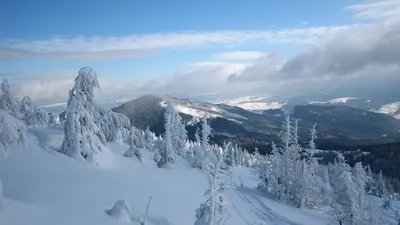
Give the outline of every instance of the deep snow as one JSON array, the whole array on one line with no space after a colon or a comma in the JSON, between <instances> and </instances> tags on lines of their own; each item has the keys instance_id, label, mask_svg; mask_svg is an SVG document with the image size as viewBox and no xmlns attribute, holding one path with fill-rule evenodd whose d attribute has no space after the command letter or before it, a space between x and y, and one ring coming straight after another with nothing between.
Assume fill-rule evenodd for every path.
<instances>
[{"instance_id":1,"label":"deep snow","mask_svg":"<svg viewBox=\"0 0 400 225\"><path fill-rule=\"evenodd\" d=\"M157 168L150 152L142 152L143 164L132 158L126 158L122 156L129 147L121 143L109 143L110 154L104 158L105 166L98 167L70 158L58 153L54 149L60 148L63 137L63 130L59 128L37 128L29 130L27 137L27 147L13 145L7 160L0 159L0 175L4 188L5 201L0 211L0 225L87 225L140 224L150 196L153 196L151 207L149 211L148 225L189 225L195 222L195 211L205 200L204 193L208 186L205 174L199 170L188 166L186 162L182 161L168 169ZM226 192L226 198L229 202L231 214L227 225L245 225L263 221L267 224L298 224L327 225L330 220L327 213L309 210L298 209L277 201L255 189L258 181L249 168L232 168L232 188ZM110 216L109 210L120 200L124 200L127 205L121 208L129 208L131 214L128 220L126 214L120 219ZM383 215L389 219L393 218L394 214L381 210ZM244 185L240 187L241 179ZM395 206L400 207L396 202Z\"/></svg>"}]
</instances>

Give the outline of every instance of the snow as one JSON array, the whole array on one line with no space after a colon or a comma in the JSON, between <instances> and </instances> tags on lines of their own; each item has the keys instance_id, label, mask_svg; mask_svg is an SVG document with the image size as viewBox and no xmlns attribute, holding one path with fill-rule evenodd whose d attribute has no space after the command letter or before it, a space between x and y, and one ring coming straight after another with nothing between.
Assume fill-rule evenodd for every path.
<instances>
[{"instance_id":1,"label":"snow","mask_svg":"<svg viewBox=\"0 0 400 225\"><path fill-rule=\"evenodd\" d=\"M235 105L246 110L256 111L274 109L280 109L284 104L285 103L277 102L245 102L247 103L242 103Z\"/></svg>"},{"instance_id":2,"label":"snow","mask_svg":"<svg viewBox=\"0 0 400 225\"><path fill-rule=\"evenodd\" d=\"M220 108L218 108L214 106L206 106L208 107L201 106L197 106L195 102L193 105L182 105L178 103L180 102L174 102L175 106L174 106L177 111L185 114L190 115L194 118L192 122L194 122L198 119L203 117L210 118L222 117L223 118L229 119L235 122L240 123L242 123L239 121L235 119L238 119L247 120L247 118L238 114L232 113L231 113ZM159 104L163 107L166 107L168 102L164 101Z\"/></svg>"},{"instance_id":3,"label":"snow","mask_svg":"<svg viewBox=\"0 0 400 225\"><path fill-rule=\"evenodd\" d=\"M398 119L400 119L400 102L394 102L382 106L377 110L374 112L381 113L391 115Z\"/></svg>"},{"instance_id":4,"label":"snow","mask_svg":"<svg viewBox=\"0 0 400 225\"><path fill-rule=\"evenodd\" d=\"M205 173L198 169L192 168L184 161L179 161L168 169L157 168L150 152L142 152L143 163L121 156L129 148L125 144L113 142L108 144L111 153L105 158L109 163L105 166L95 166L68 157L53 150L60 148L63 138L63 131L58 128L40 128L28 130L27 139L27 147L12 145L8 160L0 159L0 178L3 183L5 200L0 210L0 225L83 225L92 224L101 225L140 224L144 215L150 196L153 198L147 222L148 225L189 225L195 223L195 211L205 200L204 192L208 188L208 184ZM323 212L295 208L286 204L276 201L272 197L260 192L255 188L259 181L251 169L243 167L231 168L233 185L229 190L225 191L225 197L228 201L231 214L226 225L238 225L255 224L260 221L269 224L302 224L327 225L331 218ZM125 210L118 211L116 218L109 210L113 209L114 204L121 200L118 208ZM375 207L386 217L394 218L394 214ZM399 209L400 203L395 201L394 206ZM241 178L244 186L240 187Z\"/></svg>"},{"instance_id":5,"label":"snow","mask_svg":"<svg viewBox=\"0 0 400 225\"><path fill-rule=\"evenodd\" d=\"M330 104L347 103L347 101L354 99L358 99L359 98L347 97L343 97L341 98L337 98L327 101L323 102L325 101L314 101L309 103L312 104L325 104L329 103Z\"/></svg>"},{"instance_id":6,"label":"snow","mask_svg":"<svg viewBox=\"0 0 400 225\"><path fill-rule=\"evenodd\" d=\"M265 100L269 97L249 96L245 96L247 97L236 98L236 99L221 101L217 103L233 106L236 106L246 110L252 111L256 112L264 110L276 109L280 109L281 107L285 105L285 103L284 102L276 101L267 101Z\"/></svg>"}]
</instances>

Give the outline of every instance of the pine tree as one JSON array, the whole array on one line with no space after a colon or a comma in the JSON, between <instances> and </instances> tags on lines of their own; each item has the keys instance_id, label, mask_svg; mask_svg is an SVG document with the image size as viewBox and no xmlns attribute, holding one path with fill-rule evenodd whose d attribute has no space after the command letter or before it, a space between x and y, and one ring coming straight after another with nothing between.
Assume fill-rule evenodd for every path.
<instances>
[{"instance_id":1,"label":"pine tree","mask_svg":"<svg viewBox=\"0 0 400 225\"><path fill-rule=\"evenodd\" d=\"M200 208L196 210L196 219L195 225L221 225L225 224L229 214L228 206L224 198L223 193L226 187L226 183L221 172L222 167L223 163L224 155L228 150L229 146L228 144L225 149L215 148L206 152L205 159L203 166L204 169L207 174L209 184L209 188L205 194L208 198L206 202L200 205Z\"/></svg>"},{"instance_id":2,"label":"pine tree","mask_svg":"<svg viewBox=\"0 0 400 225\"><path fill-rule=\"evenodd\" d=\"M28 126L35 125L45 125L49 124L49 115L41 109L37 108L36 107L32 105L31 99L27 96L26 96L21 100L21 105L20 114L22 118Z\"/></svg>"},{"instance_id":3,"label":"pine tree","mask_svg":"<svg viewBox=\"0 0 400 225\"><path fill-rule=\"evenodd\" d=\"M366 192L369 194L376 195L376 184L374 176L374 174L372 173L370 165L367 165L367 169L366 171L367 177L366 188Z\"/></svg>"},{"instance_id":4,"label":"pine tree","mask_svg":"<svg viewBox=\"0 0 400 225\"><path fill-rule=\"evenodd\" d=\"M70 157L78 159L83 159L94 164L98 164L95 159L95 155L103 151L105 148L106 141L104 136L100 129L95 122L94 117L96 106L93 100L94 98L94 89L99 88L99 85L96 73L90 68L84 67L79 70L78 76L76 77L74 86L70 91L67 103L66 118L64 125L64 131L65 135L61 149L62 153Z\"/></svg>"},{"instance_id":5,"label":"pine tree","mask_svg":"<svg viewBox=\"0 0 400 225\"><path fill-rule=\"evenodd\" d=\"M322 201L322 203L328 206L330 206L332 205L334 196L333 195L333 189L331 184L329 175L328 168L327 166L323 166L322 169L322 179L323 185L321 189Z\"/></svg>"},{"instance_id":6,"label":"pine tree","mask_svg":"<svg viewBox=\"0 0 400 225\"><path fill-rule=\"evenodd\" d=\"M16 118L20 119L21 117L20 113L19 112L18 105L16 101L12 96L10 92L10 86L7 79L3 79L2 86L2 94L0 97L0 109L3 110L11 115Z\"/></svg>"},{"instance_id":7,"label":"pine tree","mask_svg":"<svg viewBox=\"0 0 400 225\"><path fill-rule=\"evenodd\" d=\"M354 183L351 174L349 165L345 163L344 158L340 153L336 162L334 166L334 173L332 176L332 182L334 201L332 205L336 216L344 224L351 224L355 225L357 224L361 225L362 220L361 215L361 209L358 204L357 197L357 184Z\"/></svg>"},{"instance_id":8,"label":"pine tree","mask_svg":"<svg viewBox=\"0 0 400 225\"><path fill-rule=\"evenodd\" d=\"M317 135L316 124L314 124L311 129L310 132L310 136L309 147L312 152L313 155L315 149L316 149L315 141L317 137Z\"/></svg>"},{"instance_id":9,"label":"pine tree","mask_svg":"<svg viewBox=\"0 0 400 225\"><path fill-rule=\"evenodd\" d=\"M145 144L144 137L140 131L140 130L133 126L132 126L130 130L130 137L128 138L128 142L130 146L128 150L125 152L123 156L130 158L131 158L134 156L141 162L142 162L142 158L141 151L140 149L145 147Z\"/></svg>"},{"instance_id":10,"label":"pine tree","mask_svg":"<svg viewBox=\"0 0 400 225\"><path fill-rule=\"evenodd\" d=\"M173 102L168 102L166 111L164 116L165 124L164 122L165 132L163 138L163 146L158 150L159 160L157 163L158 167L168 166L174 163L175 162L176 152L174 148L173 143L174 139L173 136L176 132L174 122L175 124L175 116L176 112L172 103Z\"/></svg>"},{"instance_id":11,"label":"pine tree","mask_svg":"<svg viewBox=\"0 0 400 225\"><path fill-rule=\"evenodd\" d=\"M115 141L121 141L125 142L129 136L131 127L129 118L122 114L114 112L110 110L107 110L97 106L95 112L99 115L95 115L95 121L98 126L105 137L106 141L110 142Z\"/></svg>"},{"instance_id":12,"label":"pine tree","mask_svg":"<svg viewBox=\"0 0 400 225\"><path fill-rule=\"evenodd\" d=\"M156 140L155 134L150 131L149 127L148 126L145 132L145 145L146 149L147 149L152 152L154 151L154 144L155 138Z\"/></svg>"},{"instance_id":13,"label":"pine tree","mask_svg":"<svg viewBox=\"0 0 400 225\"><path fill-rule=\"evenodd\" d=\"M365 191L367 179L367 175L363 167L361 162L357 162L354 167L353 170L353 178L355 185L356 183L357 188L356 193L357 191L357 196L358 204L361 209L364 207L364 196L366 195L366 191Z\"/></svg>"},{"instance_id":14,"label":"pine tree","mask_svg":"<svg viewBox=\"0 0 400 225\"><path fill-rule=\"evenodd\" d=\"M379 197L383 198L384 202L383 207L387 209L393 208L392 207L392 203L390 194L388 189L386 180L383 175L381 170L380 172L377 179L377 192Z\"/></svg>"}]
</instances>

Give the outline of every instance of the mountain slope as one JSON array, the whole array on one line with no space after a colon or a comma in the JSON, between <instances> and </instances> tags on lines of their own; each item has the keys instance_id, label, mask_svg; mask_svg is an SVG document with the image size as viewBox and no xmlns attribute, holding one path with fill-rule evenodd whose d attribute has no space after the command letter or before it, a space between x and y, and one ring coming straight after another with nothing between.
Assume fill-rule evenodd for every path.
<instances>
[{"instance_id":1,"label":"mountain slope","mask_svg":"<svg viewBox=\"0 0 400 225\"><path fill-rule=\"evenodd\" d=\"M398 119L400 119L400 102L394 102L392 103L386 104L380 107L376 112L386 114L391 115Z\"/></svg>"},{"instance_id":2,"label":"mountain slope","mask_svg":"<svg viewBox=\"0 0 400 225\"><path fill-rule=\"evenodd\" d=\"M143 163L122 157L123 152L128 148L123 144L112 143L108 145L113 154L108 158L109 162L107 167L96 167L70 158L49 149L61 147L62 131L50 128L45 128L28 134L27 142L28 148L13 145L8 160L0 162L0 174L4 187L5 201L0 210L0 224L9 225L86 225L90 224L103 225L119 225L128 224L139 225L139 221L143 215L149 196L153 196L153 201L149 211L148 225L170 225L193 224L195 220L195 211L205 200L204 193L208 186L206 176L202 171L190 167L183 162L178 163L169 169L161 169L156 167L149 152L143 152ZM269 224L279 224L283 225L300 224L326 225L330 217L319 212L294 208L283 203L277 202L255 189L258 180L248 168L233 168L231 172L233 184L225 193L231 214L226 224L233 225L253 224L263 221ZM109 216L105 212L113 206L119 200L124 200L130 204L133 217L132 222L127 223ZM238 187L239 181L243 180L244 187Z\"/></svg>"},{"instance_id":3,"label":"mountain slope","mask_svg":"<svg viewBox=\"0 0 400 225\"><path fill-rule=\"evenodd\" d=\"M273 109L255 113L239 107L222 104L215 104L174 98L170 96L150 95L146 95L133 100L113 109L116 112L124 114L130 119L133 125L143 129L149 126L151 130L159 134L164 133L163 122L163 115L165 111L165 106L167 101L173 101L177 109L186 122L189 133L192 137L198 125L197 123L199 118L203 116L208 116L215 135L230 137L254 138L260 140L271 140L279 142L279 136L282 129L282 123L285 115L281 109ZM348 145L370 144L398 140L400 137L400 121L390 116L345 106L339 106L331 105L327 106L315 105L304 105L292 107L293 118L299 119L300 137L301 141L307 141L309 137L309 130L314 123L318 123L319 139L320 142L325 141L341 143Z\"/></svg>"}]
</instances>

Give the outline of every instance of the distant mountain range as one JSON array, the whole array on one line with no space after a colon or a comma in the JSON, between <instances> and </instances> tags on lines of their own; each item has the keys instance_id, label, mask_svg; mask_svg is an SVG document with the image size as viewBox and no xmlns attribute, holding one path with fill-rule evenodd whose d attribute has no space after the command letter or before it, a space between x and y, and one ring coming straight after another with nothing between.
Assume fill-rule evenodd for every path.
<instances>
[{"instance_id":1,"label":"distant mountain range","mask_svg":"<svg viewBox=\"0 0 400 225\"><path fill-rule=\"evenodd\" d=\"M267 97L251 96L216 102L217 103L221 103L233 106L237 106L247 110L258 112L271 109L290 108L297 105L307 105L309 104L327 106L347 106L390 115L400 120L400 103L399 98L390 97L386 98L378 97L364 97L360 98L354 97L346 97L332 98L332 96L328 96L320 95L317 100L315 96L301 96L294 98L283 98L279 96L271 96Z\"/></svg>"},{"instance_id":2,"label":"distant mountain range","mask_svg":"<svg viewBox=\"0 0 400 225\"><path fill-rule=\"evenodd\" d=\"M146 95L125 103L111 110L127 115L133 125L143 129L149 128L158 134L164 133L163 116L167 102L172 101L186 122L189 133L192 137L198 125L199 118L205 116L209 118L215 136L235 138L251 138L261 140L273 140L278 142L285 111L291 109L293 118L299 119L300 139L305 142L309 136L309 130L313 124L317 123L318 134L320 142L338 143L342 145L353 145L388 142L399 140L400 136L400 121L391 116L359 108L350 107L346 105L357 99L339 99L328 102L319 101L312 104L298 105L293 101L282 102L269 98L278 103L266 105L267 109L253 107L248 110L234 105L235 101L221 102L217 104L175 98L170 96L154 95ZM259 102L264 99L252 99L236 101L238 105ZM393 113L393 109L388 107L387 113ZM371 101L359 100L372 105Z\"/></svg>"}]
</instances>

